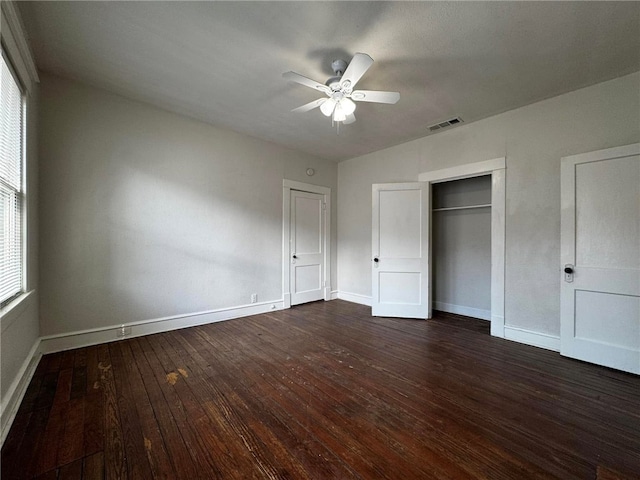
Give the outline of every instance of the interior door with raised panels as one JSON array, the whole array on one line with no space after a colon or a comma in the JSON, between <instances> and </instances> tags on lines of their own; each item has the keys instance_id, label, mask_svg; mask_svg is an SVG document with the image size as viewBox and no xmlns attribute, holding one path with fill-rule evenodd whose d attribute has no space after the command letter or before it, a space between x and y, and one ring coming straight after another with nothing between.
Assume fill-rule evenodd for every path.
<instances>
[{"instance_id":1,"label":"interior door with raised panels","mask_svg":"<svg viewBox=\"0 0 640 480\"><path fill-rule=\"evenodd\" d=\"M294 305L323 299L325 278L324 263L324 196L320 194L291 190L290 215L290 274L291 304Z\"/></svg>"},{"instance_id":2,"label":"interior door with raised panels","mask_svg":"<svg viewBox=\"0 0 640 480\"><path fill-rule=\"evenodd\" d=\"M385 316L427 319L431 314L431 304L429 286L429 187L427 183L417 182L413 183L373 184L372 225L372 312L373 316Z\"/></svg>"},{"instance_id":3,"label":"interior door with raised panels","mask_svg":"<svg viewBox=\"0 0 640 480\"><path fill-rule=\"evenodd\" d=\"M561 263L561 353L570 357L634 373L640 372L640 145L627 146L563 158L562 163L562 205L561 228L562 234Z\"/></svg>"}]
</instances>

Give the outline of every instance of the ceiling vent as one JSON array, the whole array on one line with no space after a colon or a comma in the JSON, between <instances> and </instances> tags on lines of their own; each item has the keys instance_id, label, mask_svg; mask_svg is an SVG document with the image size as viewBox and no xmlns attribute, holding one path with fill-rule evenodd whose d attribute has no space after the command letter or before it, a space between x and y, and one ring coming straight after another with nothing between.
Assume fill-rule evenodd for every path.
<instances>
[{"instance_id":1,"label":"ceiling vent","mask_svg":"<svg viewBox=\"0 0 640 480\"><path fill-rule=\"evenodd\" d=\"M430 132L438 131L438 130L462 123L464 121L459 117L455 117L446 121L435 124L429 127L428 127Z\"/></svg>"}]
</instances>

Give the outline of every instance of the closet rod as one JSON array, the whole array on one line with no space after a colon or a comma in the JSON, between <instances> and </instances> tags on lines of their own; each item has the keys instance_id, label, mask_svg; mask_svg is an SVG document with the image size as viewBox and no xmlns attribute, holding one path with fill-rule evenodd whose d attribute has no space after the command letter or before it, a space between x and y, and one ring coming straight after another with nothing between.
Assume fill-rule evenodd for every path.
<instances>
[{"instance_id":1,"label":"closet rod","mask_svg":"<svg viewBox=\"0 0 640 480\"><path fill-rule=\"evenodd\" d=\"M461 206L457 207L448 207L433 209L432 211L434 212L447 211L470 209L484 208L491 207L491 204L484 204L480 205Z\"/></svg>"}]
</instances>

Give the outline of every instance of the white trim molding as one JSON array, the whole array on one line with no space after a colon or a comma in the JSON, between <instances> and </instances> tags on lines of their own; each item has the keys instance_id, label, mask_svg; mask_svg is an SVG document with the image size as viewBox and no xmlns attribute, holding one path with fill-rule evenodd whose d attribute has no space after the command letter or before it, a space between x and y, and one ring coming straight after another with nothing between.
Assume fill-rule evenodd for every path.
<instances>
[{"instance_id":1,"label":"white trim molding","mask_svg":"<svg viewBox=\"0 0 640 480\"><path fill-rule=\"evenodd\" d=\"M462 315L484 320L491 320L491 311L487 310L464 306L446 303L442 302L434 301L434 309L441 311L455 314Z\"/></svg>"},{"instance_id":2,"label":"white trim molding","mask_svg":"<svg viewBox=\"0 0 640 480\"><path fill-rule=\"evenodd\" d=\"M0 405L0 422L1 426L0 437L0 446L3 444L14 420L19 407L34 374L41 357L40 346L41 341L39 337L35 342L17 374L4 396Z\"/></svg>"},{"instance_id":3,"label":"white trim molding","mask_svg":"<svg viewBox=\"0 0 640 480\"><path fill-rule=\"evenodd\" d=\"M12 325L15 320L19 318L21 314L25 311L29 304L30 299L33 295L35 298L35 290L31 290L26 292L25 292L6 306L0 310L0 326L1 332L3 332Z\"/></svg>"},{"instance_id":4,"label":"white trim molding","mask_svg":"<svg viewBox=\"0 0 640 480\"><path fill-rule=\"evenodd\" d=\"M492 175L491 228L491 309L490 313L491 325L491 336L504 337L505 333L504 329L505 315L504 307L505 299L505 260L506 242L505 238L506 230L506 157L500 157L494 159L437 170L419 174L419 181L432 184L484 175ZM432 278L432 271L429 276Z\"/></svg>"},{"instance_id":5,"label":"white trim molding","mask_svg":"<svg viewBox=\"0 0 640 480\"><path fill-rule=\"evenodd\" d=\"M343 300L367 306L372 306L372 297L360 294L353 293L341 291L337 291L337 298Z\"/></svg>"},{"instance_id":6,"label":"white trim molding","mask_svg":"<svg viewBox=\"0 0 640 480\"><path fill-rule=\"evenodd\" d=\"M500 157L494 159L441 169L419 174L419 181L433 183L438 183L455 180L474 177L489 174L496 170L501 170L506 168L506 157Z\"/></svg>"},{"instance_id":7,"label":"white trim molding","mask_svg":"<svg viewBox=\"0 0 640 480\"><path fill-rule=\"evenodd\" d=\"M549 350L556 352L560 352L560 337L533 331L516 327L504 326L504 338L513 341Z\"/></svg>"},{"instance_id":8,"label":"white trim molding","mask_svg":"<svg viewBox=\"0 0 640 480\"><path fill-rule=\"evenodd\" d=\"M183 328L229 320L283 309L283 300L271 301L212 310L129 323L41 337L40 352L45 354L104 343L135 337L164 332ZM131 329L131 334L118 338L117 333L123 326Z\"/></svg>"},{"instance_id":9,"label":"white trim molding","mask_svg":"<svg viewBox=\"0 0 640 480\"><path fill-rule=\"evenodd\" d=\"M330 299L333 300L340 298L338 296L339 292L336 290L332 290L330 293Z\"/></svg>"},{"instance_id":10,"label":"white trim molding","mask_svg":"<svg viewBox=\"0 0 640 480\"><path fill-rule=\"evenodd\" d=\"M13 2L9 1L0 1L1 16L0 35L7 52L20 79L27 91L31 91L33 83L38 83L39 79L35 62L28 42L20 15L17 8Z\"/></svg>"},{"instance_id":11,"label":"white trim molding","mask_svg":"<svg viewBox=\"0 0 640 480\"><path fill-rule=\"evenodd\" d=\"M289 262L290 254L290 224L291 208L290 204L291 190L295 190L323 195L323 200L325 205L324 226L324 279L325 283L323 296L326 302L332 299L331 280L331 188L324 186L315 185L286 179L283 179L283 223L282 254L282 276L283 308L291 308L290 273L290 266Z\"/></svg>"}]
</instances>

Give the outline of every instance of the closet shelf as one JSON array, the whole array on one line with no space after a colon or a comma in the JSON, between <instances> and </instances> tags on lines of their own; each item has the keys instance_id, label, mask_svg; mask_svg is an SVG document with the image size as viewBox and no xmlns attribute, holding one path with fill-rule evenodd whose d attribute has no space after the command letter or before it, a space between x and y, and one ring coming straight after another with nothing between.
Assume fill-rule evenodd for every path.
<instances>
[{"instance_id":1,"label":"closet shelf","mask_svg":"<svg viewBox=\"0 0 640 480\"><path fill-rule=\"evenodd\" d=\"M483 204L479 205L475 205L463 206L453 207L435 208L432 210L433 212L448 211L460 210L467 209L471 209L484 208L491 207L491 204Z\"/></svg>"}]
</instances>

